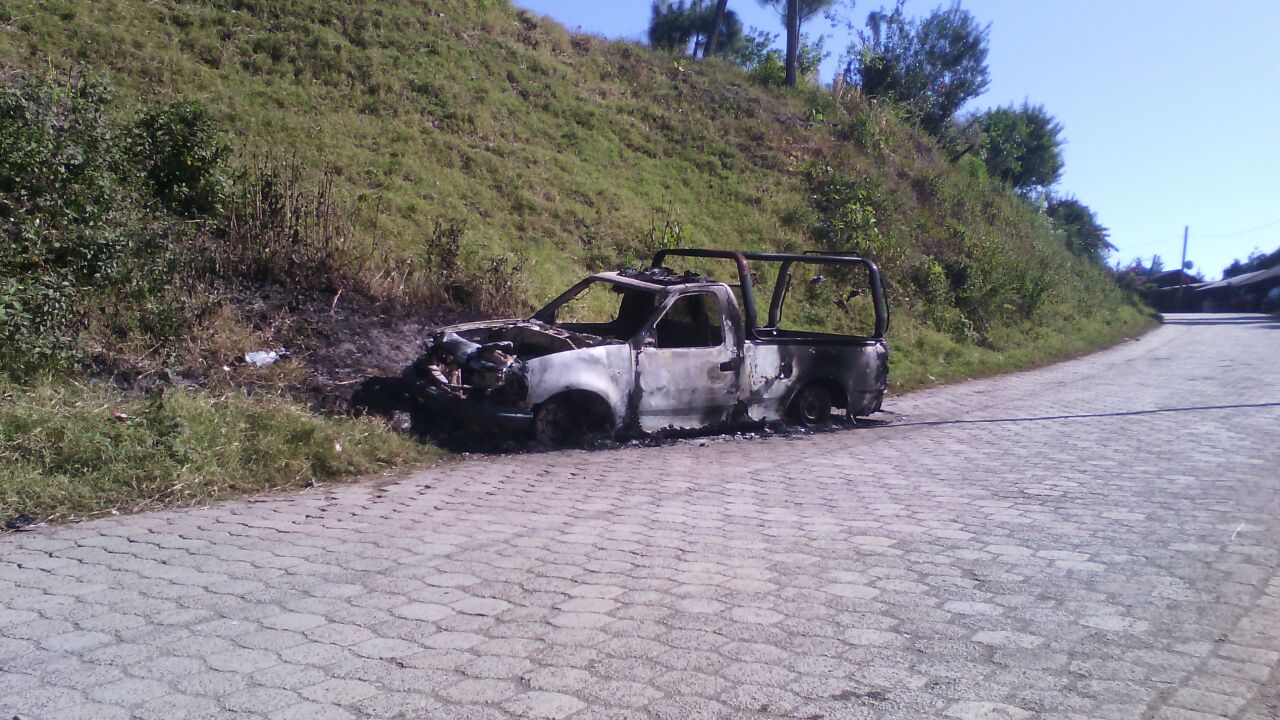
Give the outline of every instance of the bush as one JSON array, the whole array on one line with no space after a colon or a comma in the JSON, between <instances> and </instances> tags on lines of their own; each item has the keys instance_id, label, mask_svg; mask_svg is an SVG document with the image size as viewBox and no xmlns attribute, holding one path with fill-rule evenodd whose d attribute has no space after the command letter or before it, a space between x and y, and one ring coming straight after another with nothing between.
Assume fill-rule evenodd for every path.
<instances>
[{"instance_id":1,"label":"bush","mask_svg":"<svg viewBox=\"0 0 1280 720\"><path fill-rule=\"evenodd\" d=\"M78 80L70 82L29 81L0 89L0 279L0 374L23 375L41 367L66 365L75 357L76 337L86 322L86 313L107 289L135 282L129 260L131 250L151 225L138 209L121 138L105 111L111 95L103 82Z\"/></svg>"},{"instance_id":2,"label":"bush","mask_svg":"<svg viewBox=\"0 0 1280 720\"><path fill-rule=\"evenodd\" d=\"M764 55L757 64L748 71L748 76L752 80L766 86L779 87L785 84L785 64L781 55L774 50Z\"/></svg>"},{"instance_id":3,"label":"bush","mask_svg":"<svg viewBox=\"0 0 1280 720\"><path fill-rule=\"evenodd\" d=\"M335 194L332 172L323 173L318 182L304 182L300 165L265 160L231 180L226 169L229 150L211 114L199 103L180 99L128 123L107 112L112 97L105 83L89 80L30 79L0 89L0 378L22 379L44 371L60 371L95 356L114 367L119 348L144 346L162 358L175 351L200 312L217 298L210 286L225 280L275 283L300 291L351 291L404 305L427 298L423 269L356 240L354 209ZM495 306L510 287L494 280L481 288L482 303ZM488 268L500 276L504 268Z\"/></svg>"},{"instance_id":4,"label":"bush","mask_svg":"<svg viewBox=\"0 0 1280 720\"><path fill-rule=\"evenodd\" d=\"M134 157L144 174L151 194L168 209L188 217L213 214L221 209L226 198L228 184L225 175L225 162L230 148L221 138L211 113L200 103L190 100L178 100L144 115L134 126Z\"/></svg>"}]
</instances>

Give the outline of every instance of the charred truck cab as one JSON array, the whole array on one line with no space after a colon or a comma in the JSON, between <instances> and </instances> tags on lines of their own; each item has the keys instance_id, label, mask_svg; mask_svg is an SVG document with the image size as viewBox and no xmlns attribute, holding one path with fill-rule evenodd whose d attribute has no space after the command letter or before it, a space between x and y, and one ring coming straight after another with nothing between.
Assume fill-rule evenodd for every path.
<instances>
[{"instance_id":1,"label":"charred truck cab","mask_svg":"<svg viewBox=\"0 0 1280 720\"><path fill-rule=\"evenodd\" d=\"M660 250L649 269L599 273L581 281L526 320L472 323L439 329L429 340L425 354L405 372L413 398L426 405L430 414L481 431L532 432L542 443L571 444L588 437L730 428L735 425L789 419L809 426L827 421L833 408L845 409L851 418L879 411L887 384L888 348L884 337L889 317L879 273L874 262L858 257L835 254L756 253L700 249ZM846 335L781 329L782 314L795 265L857 266L866 270L875 324L870 336ZM668 269L664 264L671 257L722 259L736 264L738 286ZM776 263L777 273L767 317L762 323L757 316L749 262Z\"/></svg>"}]
</instances>

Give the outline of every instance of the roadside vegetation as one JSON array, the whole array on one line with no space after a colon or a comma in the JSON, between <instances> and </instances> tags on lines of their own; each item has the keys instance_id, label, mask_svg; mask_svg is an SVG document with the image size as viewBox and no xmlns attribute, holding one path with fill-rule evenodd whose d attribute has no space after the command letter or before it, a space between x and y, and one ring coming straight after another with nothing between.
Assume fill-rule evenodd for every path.
<instances>
[{"instance_id":1,"label":"roadside vegetation","mask_svg":"<svg viewBox=\"0 0 1280 720\"><path fill-rule=\"evenodd\" d=\"M643 264L655 250L680 244L752 249L856 251L884 268L893 305L893 391L1033 365L1096 349L1140 332L1152 321L1100 263L1106 233L1085 205L1045 193L1062 169L1028 151L1059 131L1041 107L1006 108L933 128L935 103L906 95L919 79L905 44L920 23L885 13L878 57L903 57L907 73L881 73L877 91L864 91L854 65L837 87L788 86L787 57L768 49L773 37L718 19L729 50L694 59L677 16L663 50L575 34L499 0L352 4L330 0L17 1L0 10L0 467L0 514L63 518L161 503L189 503L267 487L295 486L429 460L431 454L372 421L316 416L345 387L316 362L323 347L351 344L331 318L347 317L351 332L386 318L451 318L523 314L592 270ZM315 349L259 369L238 360L246 351L296 345ZM847 329L853 321L816 299L797 313L828 329ZM799 36L794 57L801 78L821 59L822 47ZM395 372L394 359L364 355L343 370Z\"/></svg>"},{"instance_id":2,"label":"roadside vegetation","mask_svg":"<svg viewBox=\"0 0 1280 720\"><path fill-rule=\"evenodd\" d=\"M188 505L239 495L296 488L428 462L439 454L432 448L387 430L380 423L358 419L321 417L285 399L230 392L216 395L169 391L144 397L126 396L103 384L62 381L0 386L0 508L7 522L24 513L33 521L64 521L175 504Z\"/></svg>"}]
</instances>

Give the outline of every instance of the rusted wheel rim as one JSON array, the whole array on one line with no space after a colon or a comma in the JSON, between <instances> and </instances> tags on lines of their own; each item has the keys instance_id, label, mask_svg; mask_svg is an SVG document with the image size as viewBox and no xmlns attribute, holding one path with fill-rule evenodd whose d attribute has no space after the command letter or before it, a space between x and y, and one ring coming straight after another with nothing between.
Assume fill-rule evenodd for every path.
<instances>
[{"instance_id":1,"label":"rusted wheel rim","mask_svg":"<svg viewBox=\"0 0 1280 720\"><path fill-rule=\"evenodd\" d=\"M812 385L803 389L796 398L793 404L795 419L803 425L808 426L820 424L826 421L831 416L831 398L826 389L818 385Z\"/></svg>"},{"instance_id":2,"label":"rusted wheel rim","mask_svg":"<svg viewBox=\"0 0 1280 720\"><path fill-rule=\"evenodd\" d=\"M563 445L573 440L576 435L581 435L581 428L577 428L572 408L566 403L553 400L538 410L535 416L535 437L540 442L551 445Z\"/></svg>"}]
</instances>

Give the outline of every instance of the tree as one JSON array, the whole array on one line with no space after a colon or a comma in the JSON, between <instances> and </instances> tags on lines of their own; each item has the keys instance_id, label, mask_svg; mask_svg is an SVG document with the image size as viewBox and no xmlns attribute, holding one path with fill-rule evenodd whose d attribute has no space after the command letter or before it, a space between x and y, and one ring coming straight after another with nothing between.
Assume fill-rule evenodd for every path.
<instances>
[{"instance_id":1,"label":"tree","mask_svg":"<svg viewBox=\"0 0 1280 720\"><path fill-rule=\"evenodd\" d=\"M1024 102L1020 109L1011 106L992 109L977 115L972 122L980 132L978 151L988 170L988 174L1025 195L1038 190L1046 190L1058 181L1063 171L1064 163L1062 152L1062 126L1041 106Z\"/></svg>"},{"instance_id":2,"label":"tree","mask_svg":"<svg viewBox=\"0 0 1280 720\"><path fill-rule=\"evenodd\" d=\"M648 33L648 40L652 47L670 52L685 52L694 33L691 10L683 1L674 3L655 0L651 7L651 17Z\"/></svg>"},{"instance_id":3,"label":"tree","mask_svg":"<svg viewBox=\"0 0 1280 720\"><path fill-rule=\"evenodd\" d=\"M800 0L787 0L785 16L786 40L785 83L788 87L796 87L798 79L798 60L800 29L801 22L800 17Z\"/></svg>"},{"instance_id":4,"label":"tree","mask_svg":"<svg viewBox=\"0 0 1280 720\"><path fill-rule=\"evenodd\" d=\"M1267 254L1255 249L1245 261L1235 260L1223 271L1224 279L1271 268L1280 265L1280 247L1274 252Z\"/></svg>"},{"instance_id":5,"label":"tree","mask_svg":"<svg viewBox=\"0 0 1280 720\"><path fill-rule=\"evenodd\" d=\"M785 84L794 88L797 84L800 73L802 44L801 27L810 19L835 3L835 0L760 0L762 5L773 7L781 11L787 35L785 63Z\"/></svg>"},{"instance_id":6,"label":"tree","mask_svg":"<svg viewBox=\"0 0 1280 720\"><path fill-rule=\"evenodd\" d=\"M1074 254L1084 257L1088 257L1100 263L1104 261L1106 253L1116 249L1109 241L1109 230L1098 222L1095 213L1085 204L1074 198L1055 198L1051 197L1046 207L1046 213L1056 229L1062 233L1068 247Z\"/></svg>"},{"instance_id":7,"label":"tree","mask_svg":"<svg viewBox=\"0 0 1280 720\"><path fill-rule=\"evenodd\" d=\"M709 33L706 45L704 49L704 58L709 57L716 51L716 47L720 36L722 23L724 22L727 11L727 4L728 0L718 0L713 16Z\"/></svg>"},{"instance_id":8,"label":"tree","mask_svg":"<svg viewBox=\"0 0 1280 720\"><path fill-rule=\"evenodd\" d=\"M779 35L752 27L742 38L738 46L731 52L719 53L746 71L752 80L768 86L783 86L786 81L785 60L783 54L773 46ZM810 41L807 35L802 35L798 55L798 73L801 77L808 76L815 72L827 54L824 49L824 36L819 36L816 41Z\"/></svg>"},{"instance_id":9,"label":"tree","mask_svg":"<svg viewBox=\"0 0 1280 720\"><path fill-rule=\"evenodd\" d=\"M902 0L891 11L879 10L869 14L866 31L862 31L849 52L850 61L846 71L846 81L857 84L866 96L888 98L905 105L914 111L924 129L937 137L941 135L964 103L985 91L990 81L986 63L989 26L981 26L971 14L955 3L945 9L939 7L923 20L906 17Z\"/></svg>"},{"instance_id":10,"label":"tree","mask_svg":"<svg viewBox=\"0 0 1280 720\"><path fill-rule=\"evenodd\" d=\"M715 8L703 7L700 2L694 5L683 1L655 0L651 7L651 17L648 35L650 46L670 52L688 52L692 40L695 57L701 45L704 57L713 54L731 59L744 42L742 25L736 14L724 7L728 1L719 2ZM701 43L703 37L708 38L706 44Z\"/></svg>"}]
</instances>

